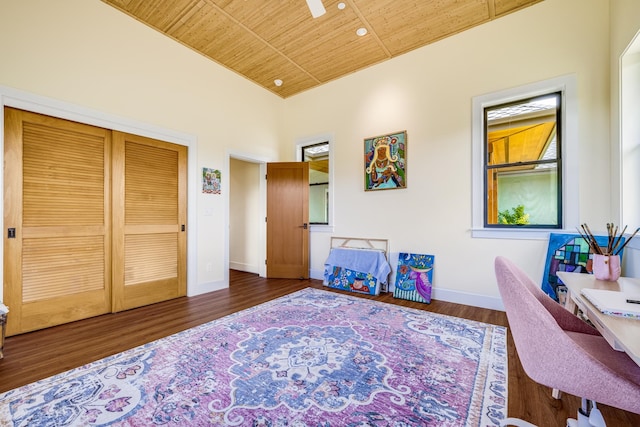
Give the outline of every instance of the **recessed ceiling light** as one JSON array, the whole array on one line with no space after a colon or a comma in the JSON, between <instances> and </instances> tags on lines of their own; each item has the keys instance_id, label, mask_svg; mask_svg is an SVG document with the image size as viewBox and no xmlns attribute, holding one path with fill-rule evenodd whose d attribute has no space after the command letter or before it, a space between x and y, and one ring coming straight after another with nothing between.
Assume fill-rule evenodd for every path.
<instances>
[{"instance_id":1,"label":"recessed ceiling light","mask_svg":"<svg viewBox=\"0 0 640 427\"><path fill-rule=\"evenodd\" d=\"M337 6L339 10L341 10L345 9L346 6L344 2L339 2Z\"/></svg>"},{"instance_id":2,"label":"recessed ceiling light","mask_svg":"<svg viewBox=\"0 0 640 427\"><path fill-rule=\"evenodd\" d=\"M359 36L363 36L367 34L367 29L363 27L356 29L356 34Z\"/></svg>"},{"instance_id":3,"label":"recessed ceiling light","mask_svg":"<svg viewBox=\"0 0 640 427\"><path fill-rule=\"evenodd\" d=\"M274 84L278 87L282 86L283 82L281 79L275 79L274 82Z\"/></svg>"}]
</instances>

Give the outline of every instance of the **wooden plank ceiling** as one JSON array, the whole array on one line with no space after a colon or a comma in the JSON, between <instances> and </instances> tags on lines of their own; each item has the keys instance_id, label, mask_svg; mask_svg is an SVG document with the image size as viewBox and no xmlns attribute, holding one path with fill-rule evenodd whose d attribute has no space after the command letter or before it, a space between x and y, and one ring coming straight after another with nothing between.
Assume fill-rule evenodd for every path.
<instances>
[{"instance_id":1,"label":"wooden plank ceiling","mask_svg":"<svg viewBox=\"0 0 640 427\"><path fill-rule=\"evenodd\" d=\"M101 0L112 6L276 94L285 98L405 53L542 1L532 0L322 0L327 13L314 20L305 0ZM368 33L361 37L355 34L358 28L367 28ZM273 82L278 78L284 83L279 87Z\"/></svg>"}]
</instances>

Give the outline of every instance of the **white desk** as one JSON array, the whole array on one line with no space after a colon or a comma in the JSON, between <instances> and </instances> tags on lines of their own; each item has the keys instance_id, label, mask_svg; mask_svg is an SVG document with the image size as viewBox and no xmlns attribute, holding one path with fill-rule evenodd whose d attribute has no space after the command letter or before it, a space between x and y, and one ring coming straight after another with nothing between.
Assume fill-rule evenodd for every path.
<instances>
[{"instance_id":1,"label":"white desk","mask_svg":"<svg viewBox=\"0 0 640 427\"><path fill-rule=\"evenodd\" d=\"M581 294L582 289L587 288L603 289L620 291L635 290L636 294L640 293L640 279L620 277L618 281L612 282L597 280L592 274L561 272L557 272L558 276L567 287L568 293L566 308L575 313L576 307L584 313L613 348L619 351L625 351L640 367L640 320L603 314Z\"/></svg>"}]
</instances>

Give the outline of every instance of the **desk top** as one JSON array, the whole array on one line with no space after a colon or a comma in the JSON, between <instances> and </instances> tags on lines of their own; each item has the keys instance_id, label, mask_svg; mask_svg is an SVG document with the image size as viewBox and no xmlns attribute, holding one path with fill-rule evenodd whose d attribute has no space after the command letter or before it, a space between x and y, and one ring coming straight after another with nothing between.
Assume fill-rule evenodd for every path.
<instances>
[{"instance_id":1,"label":"desk top","mask_svg":"<svg viewBox=\"0 0 640 427\"><path fill-rule=\"evenodd\" d=\"M561 272L556 273L568 289L569 296L568 301L570 300L578 306L610 344L617 350L625 352L640 366L640 320L603 314L581 294L582 289L589 288L632 292L636 294L640 293L640 279L634 278L620 277L616 282L597 280L592 274Z\"/></svg>"}]
</instances>

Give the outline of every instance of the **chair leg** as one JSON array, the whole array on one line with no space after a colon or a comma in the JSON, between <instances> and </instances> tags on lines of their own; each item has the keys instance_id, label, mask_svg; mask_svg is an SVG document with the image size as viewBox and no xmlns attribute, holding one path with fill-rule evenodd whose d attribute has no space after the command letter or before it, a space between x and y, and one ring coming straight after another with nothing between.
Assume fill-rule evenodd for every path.
<instances>
[{"instance_id":1,"label":"chair leg","mask_svg":"<svg viewBox=\"0 0 640 427\"><path fill-rule=\"evenodd\" d=\"M555 399L561 399L561 393L562 393L559 389L555 389L555 387L552 391L552 397Z\"/></svg>"},{"instance_id":2,"label":"chair leg","mask_svg":"<svg viewBox=\"0 0 640 427\"><path fill-rule=\"evenodd\" d=\"M597 402L582 398L582 407L578 410L577 419L571 418L567 419L567 427L606 427L606 423L601 413L597 407Z\"/></svg>"}]
</instances>

